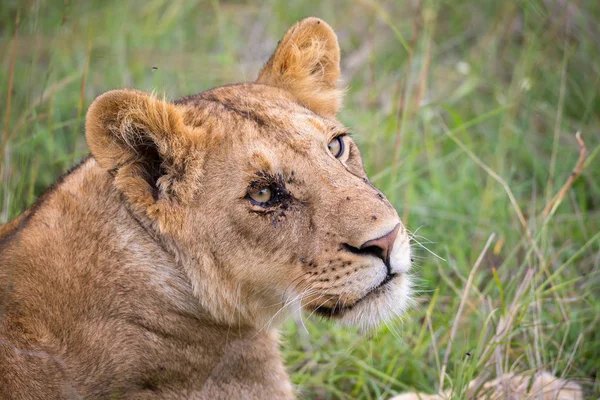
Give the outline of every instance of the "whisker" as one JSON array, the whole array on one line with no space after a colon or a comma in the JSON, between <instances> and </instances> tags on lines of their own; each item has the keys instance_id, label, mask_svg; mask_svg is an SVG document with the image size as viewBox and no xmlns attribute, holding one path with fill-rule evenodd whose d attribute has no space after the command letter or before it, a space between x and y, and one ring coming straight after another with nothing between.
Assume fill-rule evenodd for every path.
<instances>
[{"instance_id":1,"label":"whisker","mask_svg":"<svg viewBox=\"0 0 600 400\"><path fill-rule=\"evenodd\" d=\"M447 262L447 260L438 255L434 252L429 249L419 241L413 238L412 241L413 241L422 248L432 255L441 260L445 262Z\"/></svg>"}]
</instances>

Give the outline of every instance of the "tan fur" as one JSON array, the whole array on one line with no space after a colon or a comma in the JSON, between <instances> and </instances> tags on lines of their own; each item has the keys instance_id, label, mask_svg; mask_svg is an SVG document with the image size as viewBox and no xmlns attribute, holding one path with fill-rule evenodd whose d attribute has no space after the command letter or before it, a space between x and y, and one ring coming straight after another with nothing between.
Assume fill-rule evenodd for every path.
<instances>
[{"instance_id":1,"label":"tan fur","mask_svg":"<svg viewBox=\"0 0 600 400\"><path fill-rule=\"evenodd\" d=\"M289 399L295 396L278 353L277 326L292 310L305 310L368 329L402 312L410 296L410 253L408 236L391 204L366 178L358 149L349 136L343 137L346 152L337 159L326 147L331 140L347 131L334 117L341 103L341 92L335 87L339 76L339 50L334 32L324 21L308 17L292 27L262 71L258 82L220 87L170 103L135 90L115 90L96 98L87 113L86 136L92 156L63 178L23 215L0 230L0 388L9 398L260 399ZM247 194L255 187L271 186L277 201L264 206L252 203ZM360 250L362 244L384 236L389 239L389 262L385 265L377 247Z\"/></svg>"}]
</instances>

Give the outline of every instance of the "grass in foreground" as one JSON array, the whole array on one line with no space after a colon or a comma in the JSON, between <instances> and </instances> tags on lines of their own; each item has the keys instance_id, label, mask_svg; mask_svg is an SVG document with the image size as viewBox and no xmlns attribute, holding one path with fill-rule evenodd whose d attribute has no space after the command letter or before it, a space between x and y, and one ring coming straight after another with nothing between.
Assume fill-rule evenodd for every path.
<instances>
[{"instance_id":1,"label":"grass in foreground","mask_svg":"<svg viewBox=\"0 0 600 400\"><path fill-rule=\"evenodd\" d=\"M394 203L414 236L418 282L417 304L402 323L394 323L367 337L312 318L296 316L284 326L284 353L292 378L305 398L380 399L405 390L437 391L440 386L453 389L454 398L463 399L470 379L510 371L529 375L542 368L581 382L591 399L600 395L599 367L600 353L600 159L600 4L594 1L568 2L565 9L556 1L529 1L518 6L510 2L425 0L413 6L392 1L322 2L272 0L262 4L224 1L199 2L156 0L148 2L90 1L4 2L0 8L0 48L3 54L0 81L1 140L0 145L0 222L4 223L34 201L55 178L88 152L83 137L83 119L88 105L99 94L111 88L132 87L176 98L221 84L253 79L287 27L301 17L316 14L331 23L338 33L343 53L343 71L349 90L346 107L340 116L355 134L372 180ZM574 134L580 131L588 151L580 176L567 191L561 192L581 154Z\"/></svg>"}]
</instances>

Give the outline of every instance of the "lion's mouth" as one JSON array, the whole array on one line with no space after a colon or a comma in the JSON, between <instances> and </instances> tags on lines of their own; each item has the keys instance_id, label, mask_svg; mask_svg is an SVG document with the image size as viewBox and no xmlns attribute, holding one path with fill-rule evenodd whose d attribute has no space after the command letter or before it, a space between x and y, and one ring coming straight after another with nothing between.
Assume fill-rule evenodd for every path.
<instances>
[{"instance_id":1,"label":"lion's mouth","mask_svg":"<svg viewBox=\"0 0 600 400\"><path fill-rule=\"evenodd\" d=\"M388 273L384 279L376 286L371 289L362 297L353 303L348 305L336 303L333 307L323 306L319 306L315 308L314 312L319 315L329 318L334 318L339 316L355 307L358 304L368 298L380 292L385 289L388 284L396 278L400 274L396 273Z\"/></svg>"}]
</instances>

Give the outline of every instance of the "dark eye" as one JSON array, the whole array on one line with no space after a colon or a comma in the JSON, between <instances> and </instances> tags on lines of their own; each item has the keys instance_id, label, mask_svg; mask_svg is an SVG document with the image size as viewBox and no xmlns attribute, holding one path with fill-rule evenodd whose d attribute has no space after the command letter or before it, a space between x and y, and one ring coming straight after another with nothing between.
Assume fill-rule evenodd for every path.
<instances>
[{"instance_id":1,"label":"dark eye","mask_svg":"<svg viewBox=\"0 0 600 400\"><path fill-rule=\"evenodd\" d=\"M261 188L253 189L248 192L248 197L249 195L250 199L257 203L267 203L272 197L272 190L268 187L265 187Z\"/></svg>"},{"instance_id":2,"label":"dark eye","mask_svg":"<svg viewBox=\"0 0 600 400\"><path fill-rule=\"evenodd\" d=\"M344 150L344 145L343 136L338 136L330 141L328 145L328 148L331 153L337 158L341 157L343 155L345 148Z\"/></svg>"}]
</instances>

